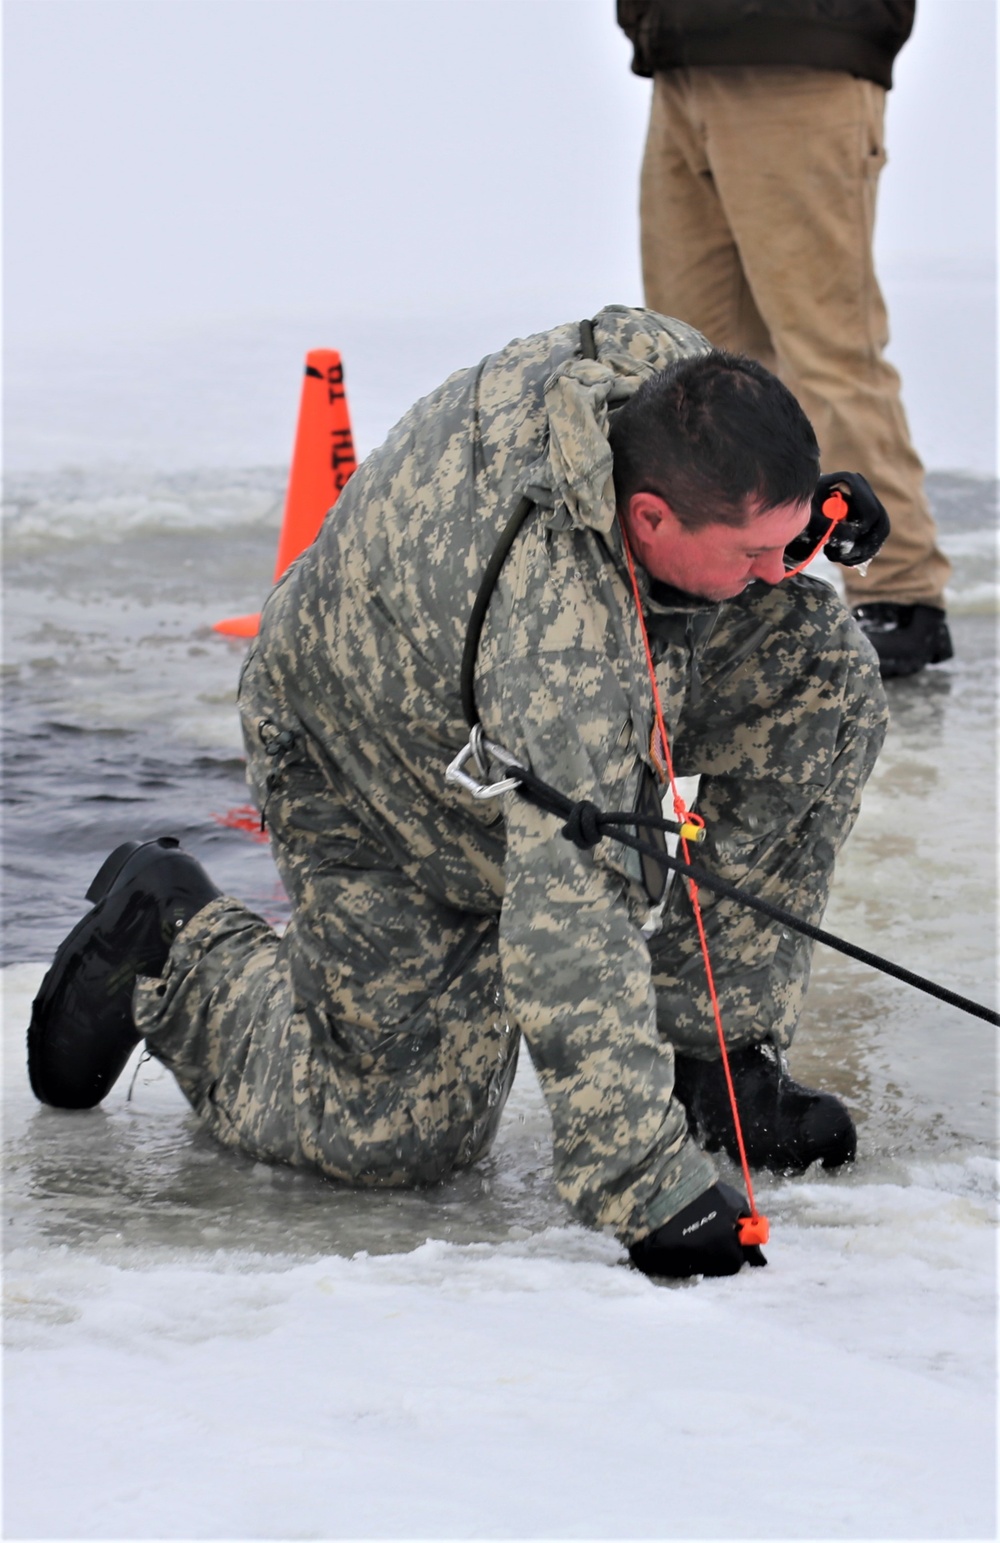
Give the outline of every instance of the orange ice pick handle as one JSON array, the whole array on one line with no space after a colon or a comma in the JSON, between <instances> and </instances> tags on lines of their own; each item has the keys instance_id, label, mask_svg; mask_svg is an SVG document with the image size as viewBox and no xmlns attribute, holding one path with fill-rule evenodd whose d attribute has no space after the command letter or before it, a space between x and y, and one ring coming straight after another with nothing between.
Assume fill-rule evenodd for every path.
<instances>
[{"instance_id":1,"label":"orange ice pick handle","mask_svg":"<svg viewBox=\"0 0 1000 1543\"><path fill-rule=\"evenodd\" d=\"M739 1218L737 1227L739 1243L744 1246L759 1245L767 1243L769 1239L769 1223L767 1217L761 1214L755 1216Z\"/></svg>"}]
</instances>

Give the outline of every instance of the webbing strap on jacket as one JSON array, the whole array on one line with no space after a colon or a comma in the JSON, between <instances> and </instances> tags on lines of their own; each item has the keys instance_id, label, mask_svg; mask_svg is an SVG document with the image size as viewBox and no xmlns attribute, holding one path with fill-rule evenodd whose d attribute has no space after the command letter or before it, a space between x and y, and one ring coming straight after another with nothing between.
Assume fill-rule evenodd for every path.
<instances>
[{"instance_id":1,"label":"webbing strap on jacket","mask_svg":"<svg viewBox=\"0 0 1000 1543\"><path fill-rule=\"evenodd\" d=\"M500 572L518 534L536 504L525 494L520 500L504 529L491 556L475 599L468 623L461 668L461 696L463 711L470 728L475 727L479 720L474 691L474 678L480 640L486 613Z\"/></svg>"},{"instance_id":2,"label":"webbing strap on jacket","mask_svg":"<svg viewBox=\"0 0 1000 1543\"><path fill-rule=\"evenodd\" d=\"M495 547L480 584L468 622L461 666L460 684L463 713L471 729L480 722L475 699L474 678L480 640L487 610L501 570L518 534L535 507L534 501L524 494L506 524ZM593 321L585 320L580 323L581 354L584 358L593 359L597 358Z\"/></svg>"}]
</instances>

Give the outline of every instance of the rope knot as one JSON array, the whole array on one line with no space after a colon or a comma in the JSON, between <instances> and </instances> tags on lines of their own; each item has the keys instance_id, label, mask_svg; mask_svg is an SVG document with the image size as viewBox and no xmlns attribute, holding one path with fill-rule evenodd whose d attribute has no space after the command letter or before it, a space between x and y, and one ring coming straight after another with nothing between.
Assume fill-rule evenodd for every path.
<instances>
[{"instance_id":1,"label":"rope knot","mask_svg":"<svg viewBox=\"0 0 1000 1543\"><path fill-rule=\"evenodd\" d=\"M594 803L585 800L573 804L566 824L560 833L582 850L592 849L602 838L600 811Z\"/></svg>"}]
</instances>

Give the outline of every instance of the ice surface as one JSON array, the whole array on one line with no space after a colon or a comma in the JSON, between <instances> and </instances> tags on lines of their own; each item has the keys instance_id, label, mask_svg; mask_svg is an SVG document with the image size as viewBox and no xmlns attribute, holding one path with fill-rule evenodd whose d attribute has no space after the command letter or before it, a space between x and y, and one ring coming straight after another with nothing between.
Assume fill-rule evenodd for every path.
<instances>
[{"instance_id":1,"label":"ice surface","mask_svg":"<svg viewBox=\"0 0 1000 1543\"><path fill-rule=\"evenodd\" d=\"M221 1151L200 1133L170 1078L152 1062L125 1076L101 1109L73 1116L37 1107L23 1077L23 1030L43 966L23 962L3 970L6 1181L5 1528L7 1537L125 1538L458 1537L699 1538L987 1538L995 1535L996 1030L820 949L794 1070L847 1096L860 1122L860 1158L852 1174L759 1182L773 1230L768 1269L695 1286L656 1287L632 1273L616 1243L569 1225L552 1187L548 1120L529 1063L523 1062L493 1154L468 1176L423 1194L361 1194ZM974 996L994 993L995 895L991 844L995 791L993 628L989 617L956 616L957 661L946 671L890 687L893 727L841 866L827 925Z\"/></svg>"},{"instance_id":2,"label":"ice surface","mask_svg":"<svg viewBox=\"0 0 1000 1543\"><path fill-rule=\"evenodd\" d=\"M3 1080L6 1292L4 1533L10 1538L986 1538L995 1536L996 1205L997 1037L993 1028L821 949L792 1065L802 1080L840 1091L859 1121L859 1161L848 1175L761 1180L759 1198L773 1225L768 1269L692 1286L654 1287L630 1270L617 1243L569 1225L552 1185L549 1122L529 1064L524 1060L492 1155L456 1182L416 1194L361 1194L219 1150L200 1133L170 1078L151 1062L129 1071L100 1110L72 1115L38 1107L26 1086L23 1037L42 964L82 909L85 886L118 839L175 831L224 886L279 921L285 905L267 848L216 817L246 800L233 700L242 649L210 632L214 618L256 607L270 580L283 473L219 469L208 455L199 471L86 467L14 474L8 486L5 589L6 777ZM838 873L825 925L961 992L996 1002L996 646L995 487L989 481L936 473L930 490L955 573L948 600L957 658L911 682L889 683L892 728Z\"/></svg>"},{"instance_id":3,"label":"ice surface","mask_svg":"<svg viewBox=\"0 0 1000 1543\"><path fill-rule=\"evenodd\" d=\"M773 1232L769 1267L726 1281L657 1288L629 1270L615 1242L566 1224L549 1186L545 1113L529 1067L521 1070L496 1152L479 1176L425 1195L362 1197L214 1150L194 1136L181 1100L163 1076L140 1073L131 1105L121 1083L102 1110L70 1117L32 1107L19 1074L19 1035L40 970L26 965L6 970L5 1113L12 1165L8 1210L5 1536L87 1538L577 1537L582 1538L986 1538L994 1535L995 1422L993 1164L983 1155L919 1162L881 1183L863 1162L853 1177L765 1185Z\"/></svg>"}]
</instances>

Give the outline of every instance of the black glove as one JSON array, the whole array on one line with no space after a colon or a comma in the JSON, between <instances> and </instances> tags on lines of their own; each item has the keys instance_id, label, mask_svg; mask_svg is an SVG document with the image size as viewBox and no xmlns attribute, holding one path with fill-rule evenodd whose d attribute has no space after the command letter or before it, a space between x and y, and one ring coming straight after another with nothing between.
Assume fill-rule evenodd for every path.
<instances>
[{"instance_id":1,"label":"black glove","mask_svg":"<svg viewBox=\"0 0 1000 1543\"><path fill-rule=\"evenodd\" d=\"M891 530L888 514L866 479L858 473L841 472L821 476L812 500L811 518L806 530L787 546L784 555L790 567L807 559L828 531L829 535L824 546L824 555L830 560L846 566L855 566L872 559L880 549ZM831 527L828 516L822 513L822 505L835 491L840 492L848 506L848 514Z\"/></svg>"},{"instance_id":2,"label":"black glove","mask_svg":"<svg viewBox=\"0 0 1000 1543\"><path fill-rule=\"evenodd\" d=\"M732 1187L720 1182L713 1186L657 1230L631 1246L629 1252L633 1263L646 1275L685 1278L696 1274L722 1276L737 1273L744 1263L761 1267L767 1262L759 1246L740 1244L737 1232L737 1219L750 1214L746 1200Z\"/></svg>"}]
</instances>

